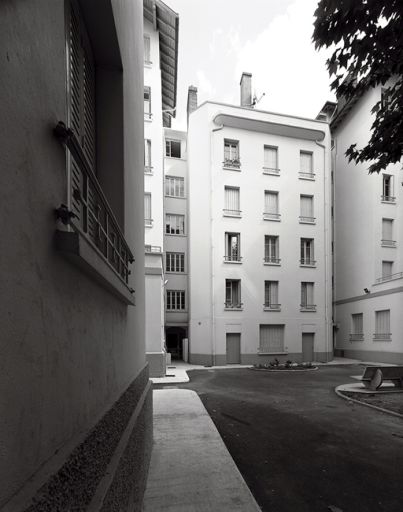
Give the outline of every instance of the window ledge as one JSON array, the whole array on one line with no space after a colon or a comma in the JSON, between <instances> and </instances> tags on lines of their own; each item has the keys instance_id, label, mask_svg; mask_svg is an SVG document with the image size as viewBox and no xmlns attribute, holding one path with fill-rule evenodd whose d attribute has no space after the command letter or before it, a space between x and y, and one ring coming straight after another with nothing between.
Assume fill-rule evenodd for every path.
<instances>
[{"instance_id":1,"label":"window ledge","mask_svg":"<svg viewBox=\"0 0 403 512\"><path fill-rule=\"evenodd\" d=\"M223 262L227 264L238 264L238 265L242 264L242 261L232 260L225 260L225 258Z\"/></svg>"},{"instance_id":2,"label":"window ledge","mask_svg":"<svg viewBox=\"0 0 403 512\"><path fill-rule=\"evenodd\" d=\"M276 308L270 307L265 307L264 305L263 310L266 312L281 312L281 307Z\"/></svg>"},{"instance_id":3,"label":"window ledge","mask_svg":"<svg viewBox=\"0 0 403 512\"><path fill-rule=\"evenodd\" d=\"M279 351L271 352L264 352L258 351L258 355L263 355L261 356L268 355L288 355L288 352Z\"/></svg>"},{"instance_id":4,"label":"window ledge","mask_svg":"<svg viewBox=\"0 0 403 512\"><path fill-rule=\"evenodd\" d=\"M264 265L269 266L281 266L281 263L269 262L264 262Z\"/></svg>"},{"instance_id":5,"label":"window ledge","mask_svg":"<svg viewBox=\"0 0 403 512\"><path fill-rule=\"evenodd\" d=\"M69 261L80 268L80 269L104 288L116 296L119 300L128 305L135 305L134 295L128 286L120 279L116 273L98 253L97 251L85 237L78 232L74 231L63 231L57 230L55 234L55 243L57 250L61 252Z\"/></svg>"},{"instance_id":6,"label":"window ledge","mask_svg":"<svg viewBox=\"0 0 403 512\"><path fill-rule=\"evenodd\" d=\"M263 167L263 174L267 175L280 176L280 169L276 168L269 168Z\"/></svg>"},{"instance_id":7,"label":"window ledge","mask_svg":"<svg viewBox=\"0 0 403 512\"><path fill-rule=\"evenodd\" d=\"M185 234L169 233L164 233L164 235L169 236L173 236L184 237L188 236Z\"/></svg>"},{"instance_id":8,"label":"window ledge","mask_svg":"<svg viewBox=\"0 0 403 512\"><path fill-rule=\"evenodd\" d=\"M182 157L176 157L168 155L164 155L164 158L176 160L179 160L186 161L186 159Z\"/></svg>"},{"instance_id":9,"label":"window ledge","mask_svg":"<svg viewBox=\"0 0 403 512\"><path fill-rule=\"evenodd\" d=\"M238 311L236 312L240 311L243 311L243 308L229 308L225 307L224 310L225 311Z\"/></svg>"},{"instance_id":10,"label":"window ledge","mask_svg":"<svg viewBox=\"0 0 403 512\"><path fill-rule=\"evenodd\" d=\"M153 65L152 61L144 61L144 67L148 68L152 68L152 63Z\"/></svg>"},{"instance_id":11,"label":"window ledge","mask_svg":"<svg viewBox=\"0 0 403 512\"><path fill-rule=\"evenodd\" d=\"M177 199L187 199L187 197L185 196L177 196L165 194L165 198L166 197Z\"/></svg>"},{"instance_id":12,"label":"window ledge","mask_svg":"<svg viewBox=\"0 0 403 512\"><path fill-rule=\"evenodd\" d=\"M232 167L224 166L223 165L223 170L235 171L236 172L241 172L241 168Z\"/></svg>"}]
</instances>

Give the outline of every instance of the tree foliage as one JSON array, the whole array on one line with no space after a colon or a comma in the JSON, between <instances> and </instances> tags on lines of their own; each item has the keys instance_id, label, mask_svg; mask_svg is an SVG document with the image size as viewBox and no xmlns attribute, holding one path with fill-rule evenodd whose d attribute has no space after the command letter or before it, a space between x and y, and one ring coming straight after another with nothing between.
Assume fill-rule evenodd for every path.
<instances>
[{"instance_id":1,"label":"tree foliage","mask_svg":"<svg viewBox=\"0 0 403 512\"><path fill-rule=\"evenodd\" d=\"M332 47L333 52L327 63L329 74L334 77L331 86L338 98L343 96L348 100L363 93L370 88L388 83L385 92L388 101L378 101L371 111L375 116L370 139L365 147L359 149L355 143L349 147L346 154L350 161L361 162L370 162L369 173L380 172L389 164L401 161L403 154L403 0L320 0L316 9L313 38L316 49Z\"/></svg>"}]
</instances>

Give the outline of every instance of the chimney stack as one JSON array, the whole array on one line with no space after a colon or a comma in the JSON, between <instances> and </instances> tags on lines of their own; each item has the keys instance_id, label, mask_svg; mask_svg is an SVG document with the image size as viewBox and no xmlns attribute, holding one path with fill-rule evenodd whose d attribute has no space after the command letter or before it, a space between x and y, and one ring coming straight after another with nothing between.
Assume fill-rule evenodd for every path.
<instances>
[{"instance_id":1,"label":"chimney stack","mask_svg":"<svg viewBox=\"0 0 403 512\"><path fill-rule=\"evenodd\" d=\"M252 108L252 73L243 72L241 78L240 85L241 107L247 107Z\"/></svg>"},{"instance_id":2,"label":"chimney stack","mask_svg":"<svg viewBox=\"0 0 403 512\"><path fill-rule=\"evenodd\" d=\"M187 110L187 125L189 125L189 115L194 111L197 109L197 87L191 85L188 88Z\"/></svg>"}]
</instances>

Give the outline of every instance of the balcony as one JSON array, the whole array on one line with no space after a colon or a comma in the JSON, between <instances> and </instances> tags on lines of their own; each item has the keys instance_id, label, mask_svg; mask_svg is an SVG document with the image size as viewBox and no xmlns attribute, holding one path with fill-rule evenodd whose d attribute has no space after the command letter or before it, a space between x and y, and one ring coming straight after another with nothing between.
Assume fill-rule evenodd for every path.
<instances>
[{"instance_id":1,"label":"balcony","mask_svg":"<svg viewBox=\"0 0 403 512\"><path fill-rule=\"evenodd\" d=\"M280 265L281 259L276 257L266 256L264 259L264 264L271 265Z\"/></svg>"},{"instance_id":2,"label":"balcony","mask_svg":"<svg viewBox=\"0 0 403 512\"><path fill-rule=\"evenodd\" d=\"M364 334L362 333L352 333L349 335L350 341L350 342L357 341L363 341L364 339Z\"/></svg>"},{"instance_id":3,"label":"balcony","mask_svg":"<svg viewBox=\"0 0 403 512\"><path fill-rule=\"evenodd\" d=\"M229 263L242 263L242 257L238 255L225 255L224 258L224 262Z\"/></svg>"},{"instance_id":4,"label":"balcony","mask_svg":"<svg viewBox=\"0 0 403 512\"><path fill-rule=\"evenodd\" d=\"M161 254L162 252L162 250L160 246L145 245L145 253L148 254Z\"/></svg>"},{"instance_id":5,"label":"balcony","mask_svg":"<svg viewBox=\"0 0 403 512\"><path fill-rule=\"evenodd\" d=\"M68 174L68 188L70 199L69 207L63 206L57 210L58 218L67 226L66 230L57 232L57 246L70 259L82 268L86 270L103 285L127 303L134 304L133 291L128 285L129 264L134 262L134 258L102 189L76 137L75 133L60 121L53 132L69 152L71 159L71 170ZM113 273L110 277L102 266L101 259ZM94 251L100 259L95 256Z\"/></svg>"},{"instance_id":6,"label":"balcony","mask_svg":"<svg viewBox=\"0 0 403 512\"><path fill-rule=\"evenodd\" d=\"M381 246L384 247L395 248L397 244L396 245L396 241L392 240L388 240L382 239L381 242Z\"/></svg>"},{"instance_id":7,"label":"balcony","mask_svg":"<svg viewBox=\"0 0 403 512\"><path fill-rule=\"evenodd\" d=\"M239 159L237 158L232 159L228 158L225 158L223 164L223 168L225 169L236 170L240 171L241 165L241 163Z\"/></svg>"},{"instance_id":8,"label":"balcony","mask_svg":"<svg viewBox=\"0 0 403 512\"><path fill-rule=\"evenodd\" d=\"M403 278L403 272L400 272L392 274L383 276L379 278L377 278L375 284L378 284L386 282L397 279Z\"/></svg>"},{"instance_id":9,"label":"balcony","mask_svg":"<svg viewBox=\"0 0 403 512\"><path fill-rule=\"evenodd\" d=\"M315 267L316 265L316 260L314 260L310 258L303 258L305 259L300 259L300 266L305 267Z\"/></svg>"},{"instance_id":10,"label":"balcony","mask_svg":"<svg viewBox=\"0 0 403 512\"><path fill-rule=\"evenodd\" d=\"M264 165L263 170L263 174L270 175L279 176L280 174L280 169L278 168L265 167Z\"/></svg>"},{"instance_id":11,"label":"balcony","mask_svg":"<svg viewBox=\"0 0 403 512\"><path fill-rule=\"evenodd\" d=\"M268 303L264 303L263 306L264 311L281 311L281 304Z\"/></svg>"},{"instance_id":12,"label":"balcony","mask_svg":"<svg viewBox=\"0 0 403 512\"><path fill-rule=\"evenodd\" d=\"M275 221L280 222L281 218L281 214L277 213L273 213L263 212L263 218L264 220Z\"/></svg>"},{"instance_id":13,"label":"balcony","mask_svg":"<svg viewBox=\"0 0 403 512\"><path fill-rule=\"evenodd\" d=\"M395 204L396 202L396 197L388 195L382 195L381 197L381 201L384 203Z\"/></svg>"},{"instance_id":14,"label":"balcony","mask_svg":"<svg viewBox=\"0 0 403 512\"><path fill-rule=\"evenodd\" d=\"M301 304L300 307L300 311L303 312L316 312L316 305L308 304Z\"/></svg>"},{"instance_id":15,"label":"balcony","mask_svg":"<svg viewBox=\"0 0 403 512\"><path fill-rule=\"evenodd\" d=\"M316 219L315 217L299 216L299 223L302 224L314 224L316 223Z\"/></svg>"},{"instance_id":16,"label":"balcony","mask_svg":"<svg viewBox=\"0 0 403 512\"><path fill-rule=\"evenodd\" d=\"M223 209L223 216L231 217L235 217L240 218L241 216L241 211L239 210Z\"/></svg>"},{"instance_id":17,"label":"balcony","mask_svg":"<svg viewBox=\"0 0 403 512\"><path fill-rule=\"evenodd\" d=\"M374 333L373 336L373 341L391 341L391 338L392 334L390 333Z\"/></svg>"},{"instance_id":18,"label":"balcony","mask_svg":"<svg viewBox=\"0 0 403 512\"><path fill-rule=\"evenodd\" d=\"M225 305L225 310L237 311L241 311L243 308L243 302L235 303L231 301L227 301L223 304Z\"/></svg>"},{"instance_id":19,"label":"balcony","mask_svg":"<svg viewBox=\"0 0 403 512\"><path fill-rule=\"evenodd\" d=\"M301 172L300 170L299 175L299 179L308 180L314 181L315 179L315 174L312 172Z\"/></svg>"}]
</instances>

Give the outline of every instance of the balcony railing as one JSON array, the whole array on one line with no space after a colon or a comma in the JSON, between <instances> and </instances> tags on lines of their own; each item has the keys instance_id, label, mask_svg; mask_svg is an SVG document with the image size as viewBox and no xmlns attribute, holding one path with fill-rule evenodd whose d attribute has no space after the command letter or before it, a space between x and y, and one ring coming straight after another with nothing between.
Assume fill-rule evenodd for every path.
<instances>
[{"instance_id":1,"label":"balcony railing","mask_svg":"<svg viewBox=\"0 0 403 512\"><path fill-rule=\"evenodd\" d=\"M301 304L300 307L300 311L305 312L315 312L317 307L316 305L308 304Z\"/></svg>"},{"instance_id":2,"label":"balcony railing","mask_svg":"<svg viewBox=\"0 0 403 512\"><path fill-rule=\"evenodd\" d=\"M384 247L389 247L393 248L396 247L396 241L392 240L388 240L382 239L381 242L381 246Z\"/></svg>"},{"instance_id":3,"label":"balcony railing","mask_svg":"<svg viewBox=\"0 0 403 512\"><path fill-rule=\"evenodd\" d=\"M223 209L223 214L224 216L241 217L241 211L239 210Z\"/></svg>"},{"instance_id":4,"label":"balcony railing","mask_svg":"<svg viewBox=\"0 0 403 512\"><path fill-rule=\"evenodd\" d=\"M299 221L300 223L311 224L315 224L315 222L316 218L314 217L303 216L299 216Z\"/></svg>"},{"instance_id":5,"label":"balcony railing","mask_svg":"<svg viewBox=\"0 0 403 512\"><path fill-rule=\"evenodd\" d=\"M396 197L388 195L382 195L381 198L382 202L393 203L397 202L396 201Z\"/></svg>"},{"instance_id":6,"label":"balcony railing","mask_svg":"<svg viewBox=\"0 0 403 512\"><path fill-rule=\"evenodd\" d=\"M241 256L237 255L225 255L224 257L224 261L227 262L241 262L242 258Z\"/></svg>"},{"instance_id":7,"label":"balcony railing","mask_svg":"<svg viewBox=\"0 0 403 512\"><path fill-rule=\"evenodd\" d=\"M305 259L300 259L300 264L301 266L312 267L316 266L316 260L309 258L303 258Z\"/></svg>"},{"instance_id":8,"label":"balcony railing","mask_svg":"<svg viewBox=\"0 0 403 512\"><path fill-rule=\"evenodd\" d=\"M265 220L280 221L281 215L282 214L277 213L263 212L263 219Z\"/></svg>"},{"instance_id":9,"label":"balcony railing","mask_svg":"<svg viewBox=\"0 0 403 512\"><path fill-rule=\"evenodd\" d=\"M241 310L243 305L243 303L242 302L236 303L231 302L233 301L227 301L223 304L225 305L225 309L237 310Z\"/></svg>"},{"instance_id":10,"label":"balcony railing","mask_svg":"<svg viewBox=\"0 0 403 512\"><path fill-rule=\"evenodd\" d=\"M264 263L279 265L281 260L281 259L276 257L266 256L264 259Z\"/></svg>"},{"instance_id":11,"label":"balcony railing","mask_svg":"<svg viewBox=\"0 0 403 512\"><path fill-rule=\"evenodd\" d=\"M223 166L224 168L237 169L239 170L241 166L241 162L240 161L238 158L231 159L229 158L225 158L223 164Z\"/></svg>"},{"instance_id":12,"label":"balcony railing","mask_svg":"<svg viewBox=\"0 0 403 512\"><path fill-rule=\"evenodd\" d=\"M134 258L98 181L80 145L74 132L60 121L54 130L55 136L68 148L71 159L71 164L68 179L68 187L70 199L69 207L71 211L70 224L73 229L81 233L90 243L127 286L129 273L128 264L134 262Z\"/></svg>"},{"instance_id":13,"label":"balcony railing","mask_svg":"<svg viewBox=\"0 0 403 512\"><path fill-rule=\"evenodd\" d=\"M280 175L280 170L279 168L275 168L263 166L263 174L276 175Z\"/></svg>"},{"instance_id":14,"label":"balcony railing","mask_svg":"<svg viewBox=\"0 0 403 512\"><path fill-rule=\"evenodd\" d=\"M399 273L389 274L391 275L386 275L376 279L376 284L377 284L389 281L391 280L403 278L403 272L397 272Z\"/></svg>"},{"instance_id":15,"label":"balcony railing","mask_svg":"<svg viewBox=\"0 0 403 512\"><path fill-rule=\"evenodd\" d=\"M151 166L146 165L144 168L144 173L150 175L154 174L153 173L153 167Z\"/></svg>"},{"instance_id":16,"label":"balcony railing","mask_svg":"<svg viewBox=\"0 0 403 512\"><path fill-rule=\"evenodd\" d=\"M153 219L146 219L144 220L145 224L145 227L152 227L153 225Z\"/></svg>"},{"instance_id":17,"label":"balcony railing","mask_svg":"<svg viewBox=\"0 0 403 512\"><path fill-rule=\"evenodd\" d=\"M280 311L281 309L281 304L267 303L266 302L263 306L265 311Z\"/></svg>"},{"instance_id":18,"label":"balcony railing","mask_svg":"<svg viewBox=\"0 0 403 512\"><path fill-rule=\"evenodd\" d=\"M145 253L149 253L160 254L162 253L162 250L160 246L145 245Z\"/></svg>"},{"instance_id":19,"label":"balcony railing","mask_svg":"<svg viewBox=\"0 0 403 512\"><path fill-rule=\"evenodd\" d=\"M392 333L374 333L373 335L373 339L377 341L391 341L391 339Z\"/></svg>"},{"instance_id":20,"label":"balcony railing","mask_svg":"<svg viewBox=\"0 0 403 512\"><path fill-rule=\"evenodd\" d=\"M299 178L302 179L311 180L315 180L315 173L311 172L304 172L300 171L299 174Z\"/></svg>"},{"instance_id":21,"label":"balcony railing","mask_svg":"<svg viewBox=\"0 0 403 512\"><path fill-rule=\"evenodd\" d=\"M364 333L352 333L348 336L350 337L350 341L363 341L364 339Z\"/></svg>"}]
</instances>

